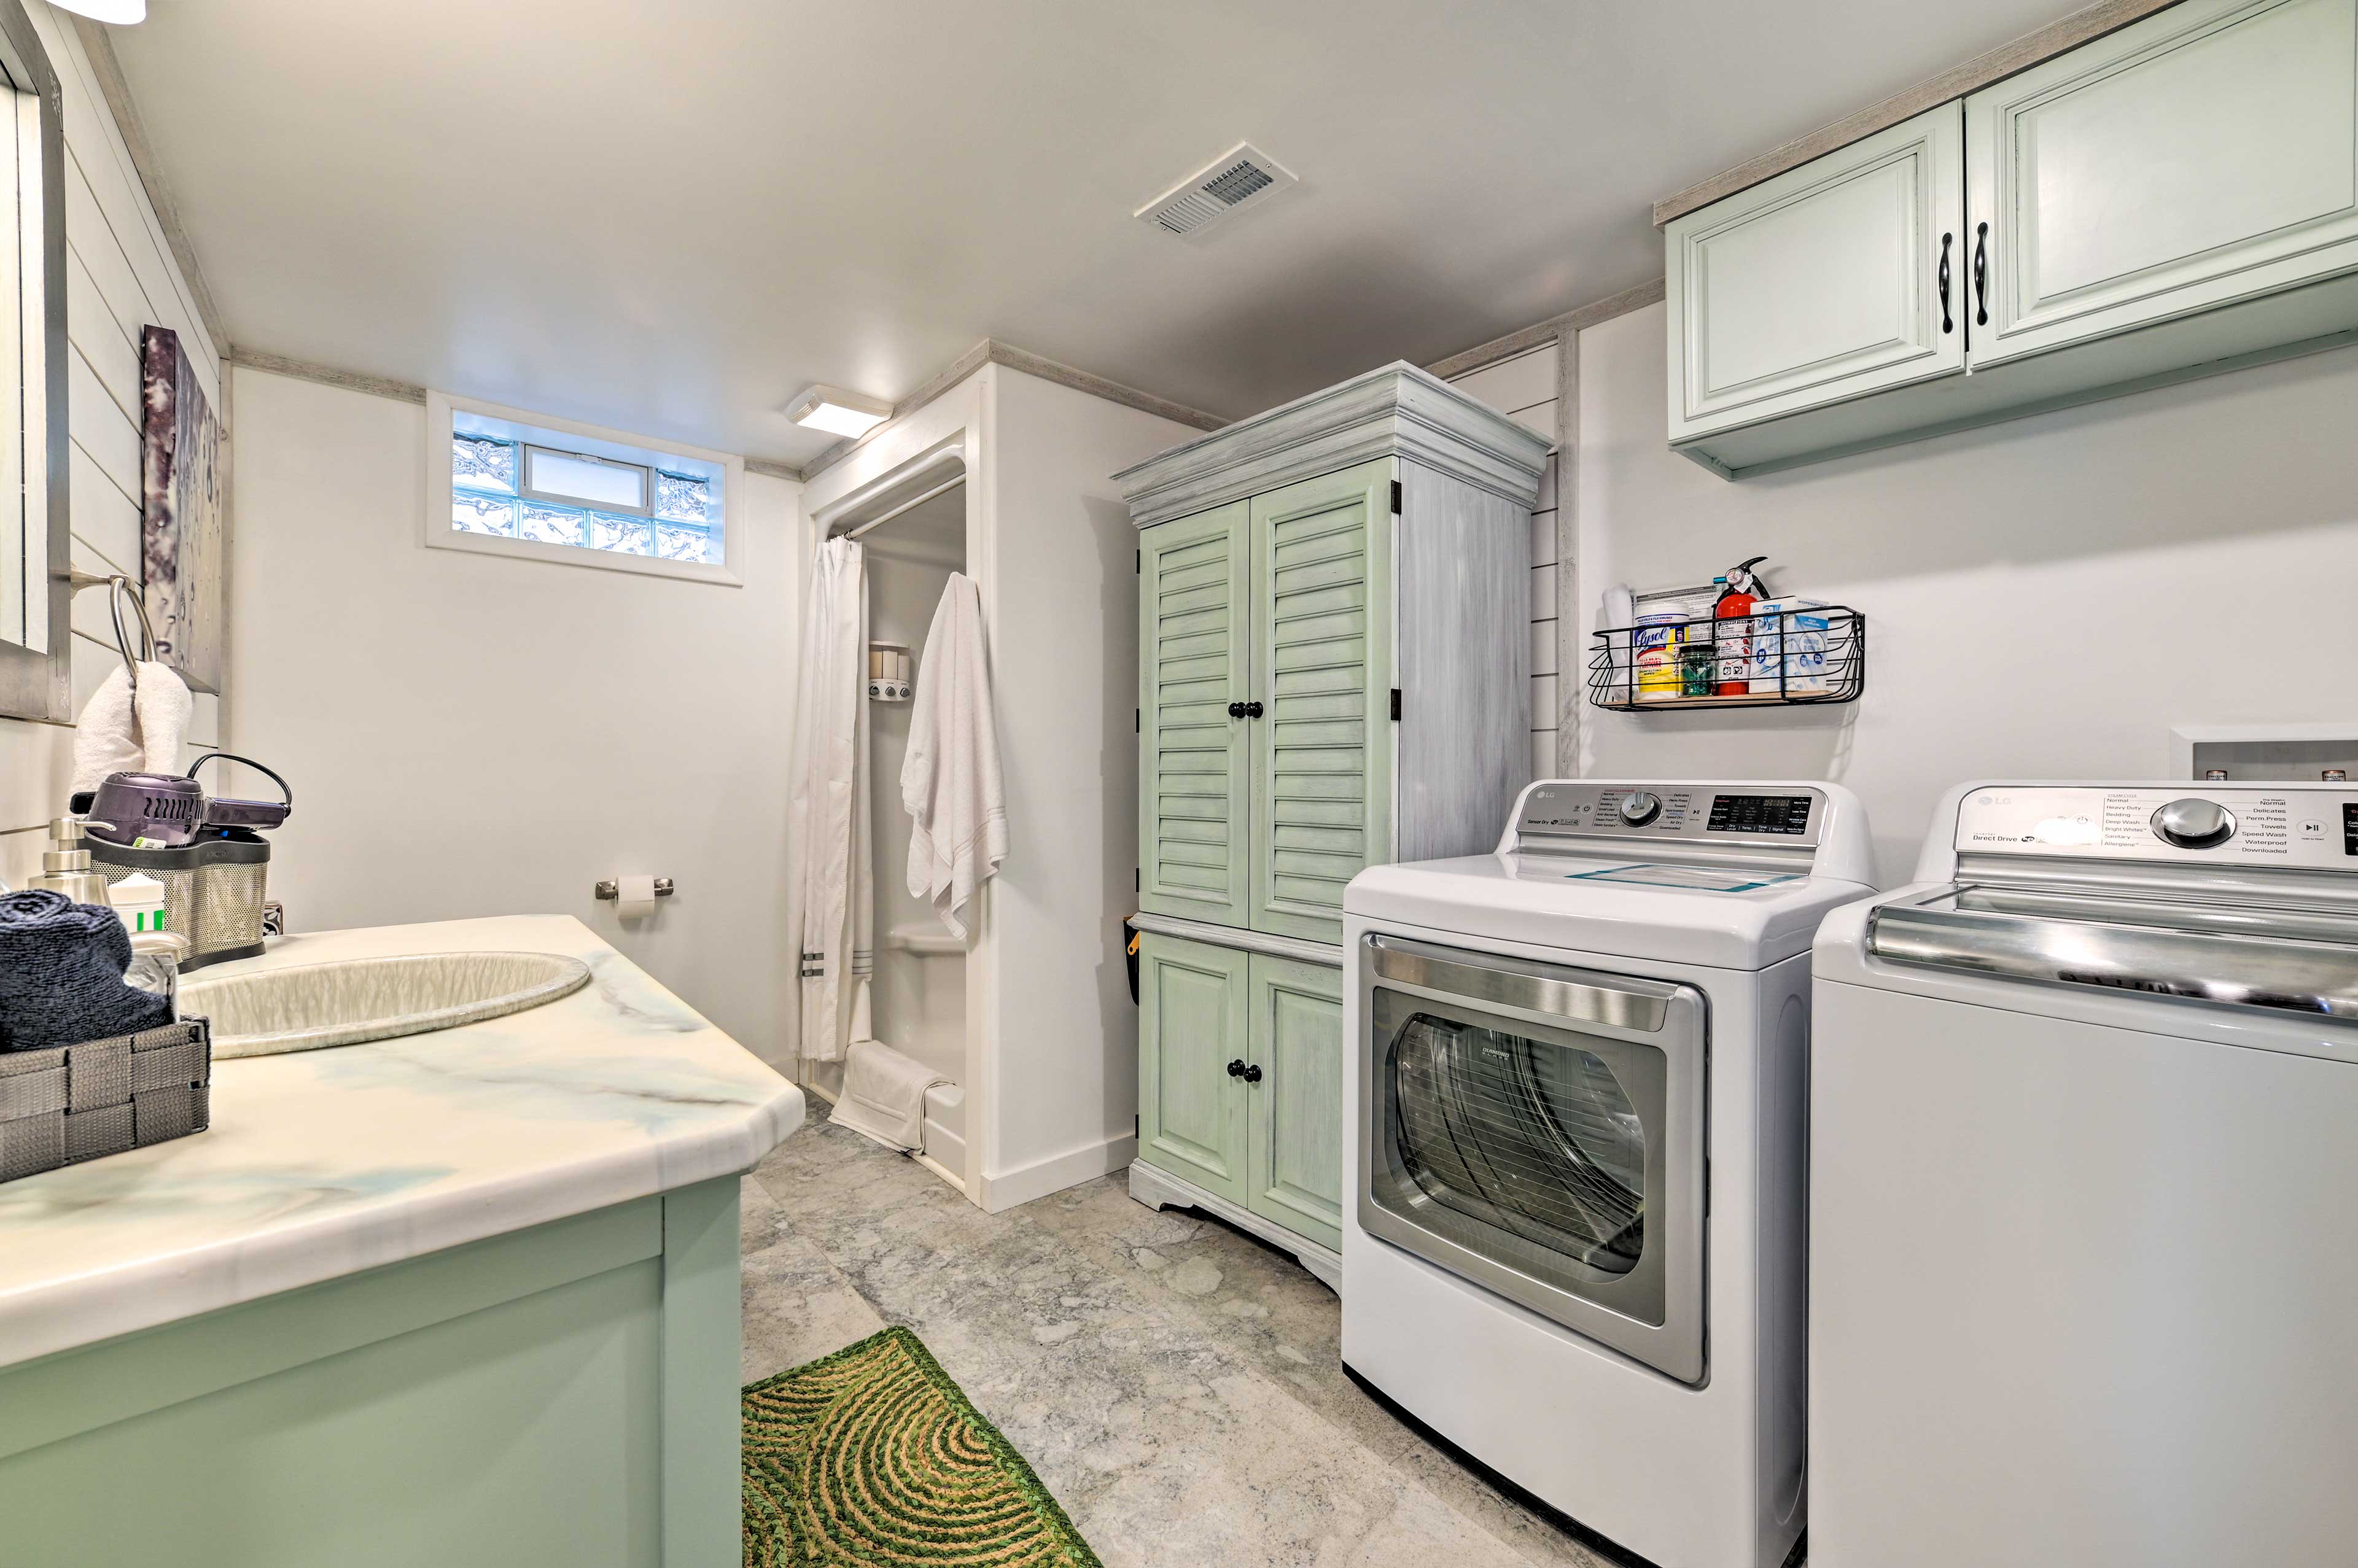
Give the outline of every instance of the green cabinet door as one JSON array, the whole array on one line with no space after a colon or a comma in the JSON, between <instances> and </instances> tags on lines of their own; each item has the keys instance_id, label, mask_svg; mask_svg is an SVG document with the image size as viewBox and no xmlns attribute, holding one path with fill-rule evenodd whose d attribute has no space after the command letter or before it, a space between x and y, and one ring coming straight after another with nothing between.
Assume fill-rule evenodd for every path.
<instances>
[{"instance_id":1,"label":"green cabinet door","mask_svg":"<svg viewBox=\"0 0 2358 1568\"><path fill-rule=\"evenodd\" d=\"M1673 221L1665 230L1669 350L1668 431L1672 444L1911 383L1963 373L1966 356L1963 112L1953 101Z\"/></svg>"},{"instance_id":2,"label":"green cabinet door","mask_svg":"<svg viewBox=\"0 0 2358 1568\"><path fill-rule=\"evenodd\" d=\"M1249 959L1251 1001L1249 1064L1261 1071L1248 1086L1250 1100L1248 1206L1253 1213L1339 1251L1342 1190L1341 1137L1343 1068L1342 976L1333 968L1255 955Z\"/></svg>"},{"instance_id":3,"label":"green cabinet door","mask_svg":"<svg viewBox=\"0 0 2358 1568\"><path fill-rule=\"evenodd\" d=\"M1250 696L1250 503L1238 503L1145 529L1141 535L1140 906L1146 911L1230 925L1245 925L1249 868L1249 726L1228 708Z\"/></svg>"},{"instance_id":4,"label":"green cabinet door","mask_svg":"<svg viewBox=\"0 0 2358 1568\"><path fill-rule=\"evenodd\" d=\"M1240 951L1149 933L1141 938L1140 1158L1206 1191L1241 1205L1248 1202L1248 1098L1245 1081L1227 1068L1249 1055L1248 956Z\"/></svg>"},{"instance_id":5,"label":"green cabinet door","mask_svg":"<svg viewBox=\"0 0 2358 1568\"><path fill-rule=\"evenodd\" d=\"M1268 492L1251 499L1256 698L1265 712L1249 722L1253 747L1249 926L1260 931L1338 944L1344 886L1361 868L1390 859L1391 518L1390 494L1395 462L1387 458Z\"/></svg>"},{"instance_id":6,"label":"green cabinet door","mask_svg":"<svg viewBox=\"0 0 2358 1568\"><path fill-rule=\"evenodd\" d=\"M1971 276L1986 278L1986 305L1976 294L1971 356L1976 367L2108 336L2358 268L2358 0L2189 0L2009 78L1965 100L1974 245L1987 248Z\"/></svg>"}]
</instances>

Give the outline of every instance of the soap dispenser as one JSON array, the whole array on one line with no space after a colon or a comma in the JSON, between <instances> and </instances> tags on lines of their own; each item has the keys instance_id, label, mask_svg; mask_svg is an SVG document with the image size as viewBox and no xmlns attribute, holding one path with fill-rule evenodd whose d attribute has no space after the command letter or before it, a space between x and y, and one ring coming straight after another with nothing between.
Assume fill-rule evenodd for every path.
<instances>
[{"instance_id":1,"label":"soap dispenser","mask_svg":"<svg viewBox=\"0 0 2358 1568\"><path fill-rule=\"evenodd\" d=\"M83 820L69 816L53 820L50 826L50 841L43 856L43 873L29 880L29 888L59 892L76 903L110 906L107 878L92 869L91 852L84 846L85 837Z\"/></svg>"}]
</instances>

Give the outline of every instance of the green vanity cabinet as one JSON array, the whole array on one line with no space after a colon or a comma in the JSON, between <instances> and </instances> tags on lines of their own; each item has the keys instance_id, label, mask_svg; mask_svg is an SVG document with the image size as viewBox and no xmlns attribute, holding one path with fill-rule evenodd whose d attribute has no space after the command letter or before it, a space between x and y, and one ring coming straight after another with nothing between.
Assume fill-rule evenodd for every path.
<instances>
[{"instance_id":1,"label":"green vanity cabinet","mask_svg":"<svg viewBox=\"0 0 2358 1568\"><path fill-rule=\"evenodd\" d=\"M1366 867L1487 850L1530 774L1531 515L1550 444L1423 372L1395 363L1172 449L1117 476L1138 525L1141 1019L1140 1151L1130 1191L1144 1203L1200 1207L1286 1249L1331 1284L1339 1280L1345 888Z\"/></svg>"},{"instance_id":2,"label":"green vanity cabinet","mask_svg":"<svg viewBox=\"0 0 2358 1568\"><path fill-rule=\"evenodd\" d=\"M1341 1187L1342 999L1339 969L1149 933L1141 942L1141 1159L1216 1197L1329 1249L1339 1248Z\"/></svg>"},{"instance_id":3,"label":"green vanity cabinet","mask_svg":"<svg viewBox=\"0 0 2358 1568\"><path fill-rule=\"evenodd\" d=\"M543 1563L575 1568L730 1568L741 1561L739 1180L729 1176L516 1231L0 1368L0 1563L14 1568L496 1568Z\"/></svg>"}]
</instances>

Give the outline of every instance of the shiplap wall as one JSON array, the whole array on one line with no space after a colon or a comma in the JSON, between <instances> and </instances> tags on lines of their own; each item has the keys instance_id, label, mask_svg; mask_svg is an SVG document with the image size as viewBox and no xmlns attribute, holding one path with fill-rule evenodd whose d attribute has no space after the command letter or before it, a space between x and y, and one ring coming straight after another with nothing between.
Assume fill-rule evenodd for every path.
<instances>
[{"instance_id":1,"label":"shiplap wall","mask_svg":"<svg viewBox=\"0 0 2358 1568\"><path fill-rule=\"evenodd\" d=\"M1532 764L1534 778L1556 777L1559 702L1557 499L1558 453L1551 452L1531 527L1532 718ZM1505 414L1553 443L1559 438L1558 348L1553 341L1452 379L1452 385Z\"/></svg>"},{"instance_id":2,"label":"shiplap wall","mask_svg":"<svg viewBox=\"0 0 2358 1568\"><path fill-rule=\"evenodd\" d=\"M64 117L72 559L83 570L137 576L140 532L139 332L146 324L176 330L218 417L224 414L219 361L70 20L38 0L27 6L60 81ZM17 888L38 869L45 823L64 810L73 729L0 718L0 879ZM119 663L103 589L77 594L72 608L72 676L76 711ZM190 734L193 751L221 743L220 703L200 695Z\"/></svg>"}]
</instances>

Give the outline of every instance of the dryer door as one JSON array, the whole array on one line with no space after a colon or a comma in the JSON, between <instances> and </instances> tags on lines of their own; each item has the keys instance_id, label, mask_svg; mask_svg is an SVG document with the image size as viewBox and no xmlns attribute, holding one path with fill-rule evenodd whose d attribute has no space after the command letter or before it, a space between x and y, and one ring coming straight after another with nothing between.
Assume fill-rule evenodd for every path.
<instances>
[{"instance_id":1,"label":"dryer door","mask_svg":"<svg viewBox=\"0 0 2358 1568\"><path fill-rule=\"evenodd\" d=\"M1371 935L1362 949L1363 1041L1357 1202L1361 1228L1689 1384L1704 1379L1704 1100L1708 1043L1704 999L1694 988Z\"/></svg>"}]
</instances>

